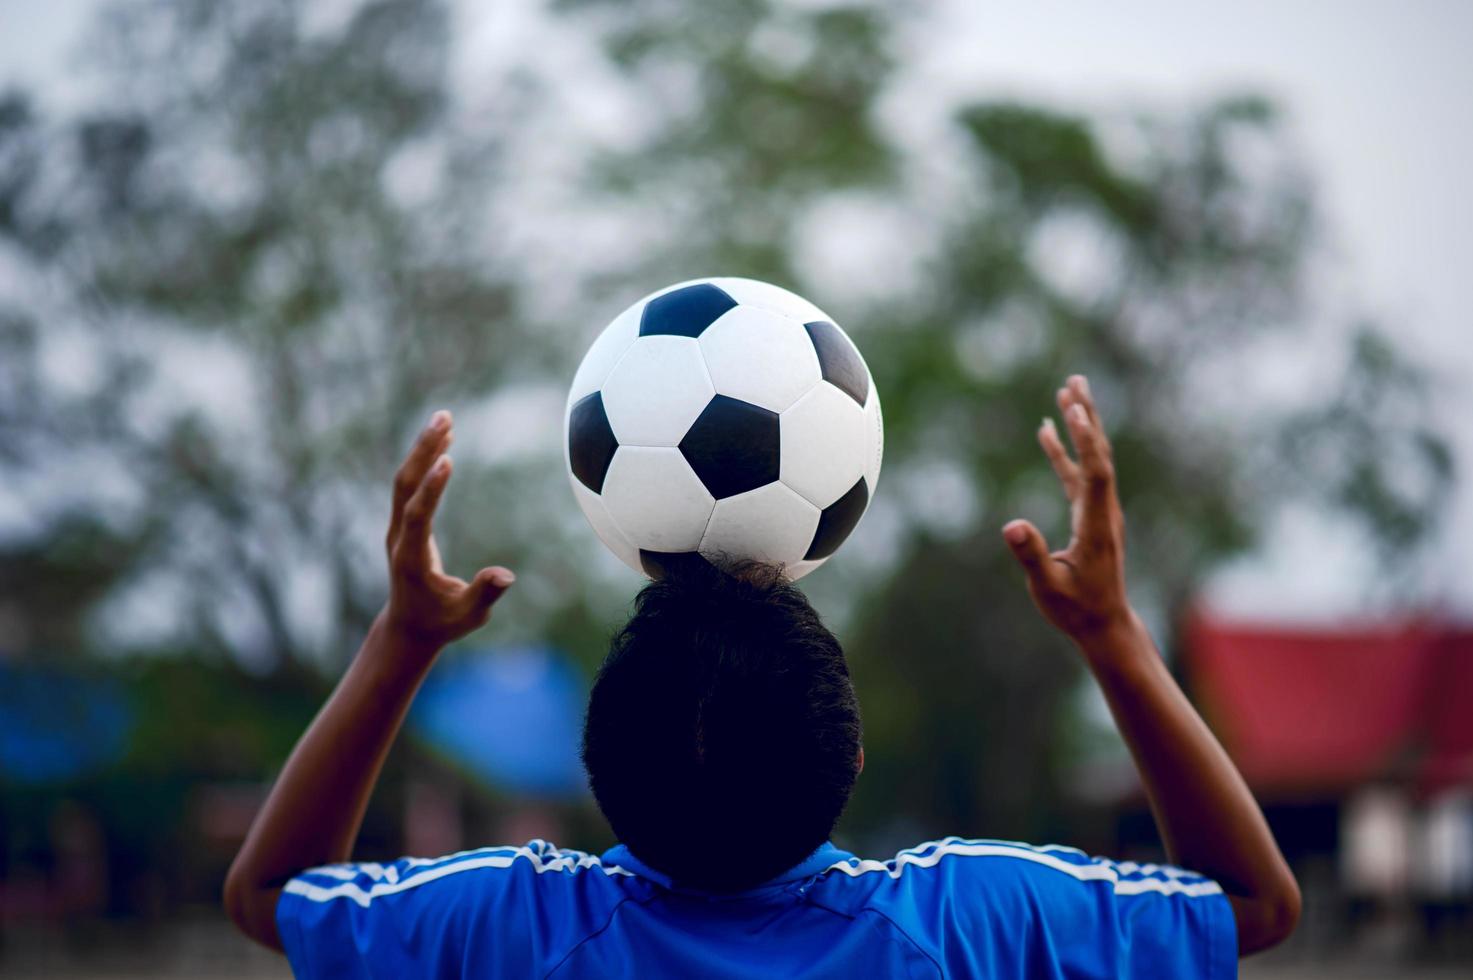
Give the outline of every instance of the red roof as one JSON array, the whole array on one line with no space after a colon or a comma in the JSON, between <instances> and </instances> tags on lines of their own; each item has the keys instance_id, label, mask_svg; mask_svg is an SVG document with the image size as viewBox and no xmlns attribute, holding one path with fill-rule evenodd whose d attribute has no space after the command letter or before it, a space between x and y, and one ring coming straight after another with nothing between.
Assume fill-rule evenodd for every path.
<instances>
[{"instance_id":1,"label":"red roof","mask_svg":"<svg viewBox=\"0 0 1473 980\"><path fill-rule=\"evenodd\" d=\"M1273 796L1340 791L1378 778L1407 781L1426 793L1457 783L1473 784L1473 629L1422 620L1368 627L1327 629L1234 624L1199 613L1188 623L1184 656L1194 695L1253 789Z\"/></svg>"}]
</instances>

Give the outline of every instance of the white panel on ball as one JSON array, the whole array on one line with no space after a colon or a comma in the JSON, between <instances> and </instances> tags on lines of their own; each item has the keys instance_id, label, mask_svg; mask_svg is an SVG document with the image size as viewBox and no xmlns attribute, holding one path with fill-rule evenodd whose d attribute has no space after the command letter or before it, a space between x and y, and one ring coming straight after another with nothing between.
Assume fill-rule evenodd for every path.
<instances>
[{"instance_id":1,"label":"white panel on ball","mask_svg":"<svg viewBox=\"0 0 1473 980\"><path fill-rule=\"evenodd\" d=\"M789 581L796 581L824 564L827 559L820 559L809 561L801 561L785 566L784 572Z\"/></svg>"},{"instance_id":2,"label":"white panel on ball","mask_svg":"<svg viewBox=\"0 0 1473 980\"><path fill-rule=\"evenodd\" d=\"M768 283L744 278L716 278L709 281L724 291L740 304L755 307L784 315L803 323L824 320L832 322L831 318L813 303L790 291Z\"/></svg>"},{"instance_id":3,"label":"white panel on ball","mask_svg":"<svg viewBox=\"0 0 1473 980\"><path fill-rule=\"evenodd\" d=\"M638 337L642 307L635 307L627 310L606 327L604 331L596 338L583 359L573 380L569 394L569 405L600 389L615 365Z\"/></svg>"},{"instance_id":4,"label":"white panel on ball","mask_svg":"<svg viewBox=\"0 0 1473 980\"><path fill-rule=\"evenodd\" d=\"M783 412L822 379L820 364L812 342L802 324L788 317L752 307L739 306L728 311L706 329L698 340L716 393L740 399L775 412Z\"/></svg>"},{"instance_id":5,"label":"white panel on ball","mask_svg":"<svg viewBox=\"0 0 1473 980\"><path fill-rule=\"evenodd\" d=\"M875 494L883 458L884 441L883 418L877 390L871 380L869 395L865 410L866 455L865 475L871 499Z\"/></svg>"},{"instance_id":6,"label":"white panel on ball","mask_svg":"<svg viewBox=\"0 0 1473 980\"><path fill-rule=\"evenodd\" d=\"M849 491L864 473L867 446L865 413L849 395L827 382L822 382L780 416L781 449L780 480L819 508L828 507Z\"/></svg>"},{"instance_id":7,"label":"white panel on ball","mask_svg":"<svg viewBox=\"0 0 1473 980\"><path fill-rule=\"evenodd\" d=\"M639 338L612 369L602 388L603 405L613 432L621 446L675 447L715 394L698 344L693 338L661 335Z\"/></svg>"},{"instance_id":8,"label":"white panel on ball","mask_svg":"<svg viewBox=\"0 0 1473 980\"><path fill-rule=\"evenodd\" d=\"M640 570L639 551L618 528L609 514L601 497L591 491L575 478L571 483L580 507L601 541L625 564L636 570Z\"/></svg>"},{"instance_id":9,"label":"white panel on ball","mask_svg":"<svg viewBox=\"0 0 1473 980\"><path fill-rule=\"evenodd\" d=\"M676 552L696 550L708 523L715 502L678 449L621 446L614 455L603 485L602 496L609 515L618 529L634 547L657 551Z\"/></svg>"},{"instance_id":10,"label":"white panel on ball","mask_svg":"<svg viewBox=\"0 0 1473 980\"><path fill-rule=\"evenodd\" d=\"M762 487L717 501L699 550L710 558L732 557L787 564L801 560L812 539L820 518L820 510L781 483L771 483Z\"/></svg>"}]
</instances>

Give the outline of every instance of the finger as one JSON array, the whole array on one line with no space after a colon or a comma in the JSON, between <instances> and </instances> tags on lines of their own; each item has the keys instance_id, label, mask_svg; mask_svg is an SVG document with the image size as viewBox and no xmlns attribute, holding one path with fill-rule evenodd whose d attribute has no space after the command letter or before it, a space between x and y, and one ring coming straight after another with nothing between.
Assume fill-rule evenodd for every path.
<instances>
[{"instance_id":1,"label":"finger","mask_svg":"<svg viewBox=\"0 0 1473 980\"><path fill-rule=\"evenodd\" d=\"M1032 582L1041 587L1053 589L1056 585L1054 564L1042 534L1027 520L1013 520L1003 527L1004 538L1014 555Z\"/></svg>"},{"instance_id":2,"label":"finger","mask_svg":"<svg viewBox=\"0 0 1473 980\"><path fill-rule=\"evenodd\" d=\"M1095 402L1086 376L1077 374L1069 377L1066 386L1072 397L1073 402L1083 405L1087 413L1089 421L1096 431L1103 444L1104 450L1108 456L1111 450L1101 417Z\"/></svg>"},{"instance_id":3,"label":"finger","mask_svg":"<svg viewBox=\"0 0 1473 980\"><path fill-rule=\"evenodd\" d=\"M1061 414L1067 417L1067 413L1074 403L1074 393L1066 386L1056 390L1056 403Z\"/></svg>"},{"instance_id":4,"label":"finger","mask_svg":"<svg viewBox=\"0 0 1473 980\"><path fill-rule=\"evenodd\" d=\"M445 451L452 440L452 419L447 411L441 410L434 413L396 473L394 480L390 526L387 540L391 550L397 540L402 523L405 508L411 498L421 485L429 468Z\"/></svg>"},{"instance_id":5,"label":"finger","mask_svg":"<svg viewBox=\"0 0 1473 980\"><path fill-rule=\"evenodd\" d=\"M1066 416L1071 438L1079 455L1081 476L1084 492L1083 527L1078 529L1083 537L1097 541L1111 533L1114 489L1113 465L1105 449L1100 430L1090 422L1086 409L1081 403L1072 405Z\"/></svg>"},{"instance_id":6,"label":"finger","mask_svg":"<svg viewBox=\"0 0 1473 980\"><path fill-rule=\"evenodd\" d=\"M434 513L452 472L451 457L442 455L433 463L428 474L405 506L401 533L395 545L394 557L402 568L423 572L431 572L430 532Z\"/></svg>"},{"instance_id":7,"label":"finger","mask_svg":"<svg viewBox=\"0 0 1473 980\"><path fill-rule=\"evenodd\" d=\"M1070 439L1075 451L1075 457L1079 456L1079 446L1074 441L1072 429L1069 425L1070 414L1076 405L1083 404L1073 386L1067 383L1064 387L1059 388L1056 393L1056 402L1070 432ZM1088 409L1085 405L1086 416L1088 420Z\"/></svg>"},{"instance_id":8,"label":"finger","mask_svg":"<svg viewBox=\"0 0 1473 980\"><path fill-rule=\"evenodd\" d=\"M1037 435L1038 441L1063 487L1067 498L1072 502L1077 494L1079 483L1079 473L1077 464L1070 458L1059 437L1055 424L1051 418L1044 418Z\"/></svg>"},{"instance_id":9,"label":"finger","mask_svg":"<svg viewBox=\"0 0 1473 980\"><path fill-rule=\"evenodd\" d=\"M494 566L480 570L472 581L466 591L467 614L472 617L484 616L491 607L510 587L516 580L515 574L510 570L501 566Z\"/></svg>"}]
</instances>

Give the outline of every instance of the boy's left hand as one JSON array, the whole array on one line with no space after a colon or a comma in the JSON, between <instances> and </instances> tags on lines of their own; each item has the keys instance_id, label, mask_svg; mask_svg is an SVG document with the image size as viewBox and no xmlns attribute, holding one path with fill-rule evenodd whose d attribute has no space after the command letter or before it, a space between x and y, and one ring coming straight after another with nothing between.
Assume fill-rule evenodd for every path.
<instances>
[{"instance_id":1,"label":"boy's left hand","mask_svg":"<svg viewBox=\"0 0 1473 980\"><path fill-rule=\"evenodd\" d=\"M1041 533L1027 520L1014 520L1004 526L1004 537L1027 574L1029 590L1038 608L1049 621L1079 643L1086 643L1093 637L1120 628L1133 628L1137 623L1126 596L1124 557L1124 519L1117 495L1111 447L1085 378L1074 374L1056 396L1078 456L1077 462L1066 451L1051 420L1046 418L1038 433L1039 442L1053 467L1071 507L1071 539L1066 548L1050 552Z\"/></svg>"},{"instance_id":2,"label":"boy's left hand","mask_svg":"<svg viewBox=\"0 0 1473 980\"><path fill-rule=\"evenodd\" d=\"M451 414L443 410L436 412L397 472L394 482L392 513L386 544L390 574L390 598L385 613L385 625L420 648L433 652L483 626L489 618L492 605L516 579L513 573L500 565L481 569L470 582L445 573L432 532L433 515L453 470L451 459L445 452L453 439Z\"/></svg>"}]
</instances>

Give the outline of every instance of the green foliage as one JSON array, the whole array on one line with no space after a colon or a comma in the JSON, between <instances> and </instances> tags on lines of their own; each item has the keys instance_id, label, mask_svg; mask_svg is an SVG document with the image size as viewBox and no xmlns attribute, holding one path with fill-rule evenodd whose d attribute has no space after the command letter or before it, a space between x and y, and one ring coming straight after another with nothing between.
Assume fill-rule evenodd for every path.
<instances>
[{"instance_id":1,"label":"green foliage","mask_svg":"<svg viewBox=\"0 0 1473 980\"><path fill-rule=\"evenodd\" d=\"M602 161L604 171L640 177L619 185L662 205L670 225L667 250L635 256L629 276L668 279L713 268L789 284L834 310L863 347L885 402L887 463L875 508L901 523L893 555L872 575L844 567L847 555L812 578L814 594L862 610L844 629L867 718L867 767L845 833L882 848L920 833L1034 834L1063 820L1067 740L1061 736L1080 671L1035 615L996 530L1011 516L1032 516L1057 541L1067 535L1061 501L1032 435L1067 373L1088 372L1111 426L1131 536L1134 593L1167 624L1211 567L1253 544L1253 528L1293 493L1345 505L1365 517L1372 534L1402 554L1428 526L1450 471L1433 447L1415 461L1424 482L1411 493L1391 489L1389 459L1420 445L1443 445L1410 402L1398 428L1385 413L1386 398L1411 398L1416 387L1389 346L1382 366L1362 350L1346 368L1346 393L1325 415L1359 432L1356 451L1341 437L1323 468L1263 453L1295 416L1245 413L1236 427L1200 410L1205 386L1252 397L1234 373L1237 354L1263 338L1299 330L1300 279L1313 219L1306 182L1278 142L1273 108L1255 96L1232 96L1183 115L1104 120L1012 102L957 105L951 124L965 151L947 158L945 146L914 146L876 124L877 105L896 69L892 15L879 5L814 11L747 3L716 41L654 2L604 5L609 49L637 91L660 104L639 63L647 56L696 67L696 108L666 114L645 144ZM906 281L865 304L810 282L796 249L822 203L857 191L908 217L914 241L939 243ZM862 99L833 100L807 82L831 57L873 84ZM790 138L774 157L761 129L766 107L782 103ZM1082 249L1097 274L1081 283L1067 275L1068 248ZM754 38L804 53L773 69ZM823 152L836 135L852 144L852 156ZM937 178L955 186L942 206L932 203Z\"/></svg>"}]
</instances>

